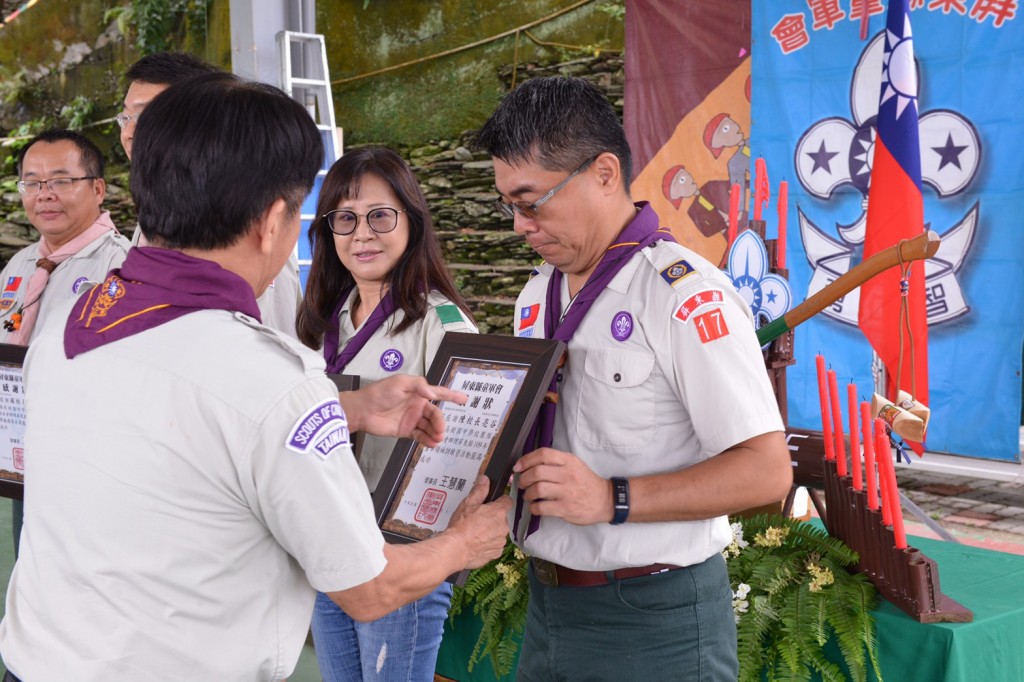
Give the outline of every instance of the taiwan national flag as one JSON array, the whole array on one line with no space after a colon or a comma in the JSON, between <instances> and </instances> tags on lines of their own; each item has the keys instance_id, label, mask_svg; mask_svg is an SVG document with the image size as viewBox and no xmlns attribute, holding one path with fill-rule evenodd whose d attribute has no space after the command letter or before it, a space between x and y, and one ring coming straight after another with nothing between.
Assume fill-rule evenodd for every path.
<instances>
[{"instance_id":1,"label":"taiwan national flag","mask_svg":"<svg viewBox=\"0 0 1024 682\"><path fill-rule=\"evenodd\" d=\"M908 4L908 0L889 0L881 81L881 92L869 190L864 259L900 242L918 236L924 229L920 150L918 134L918 85ZM928 334L926 317L923 262L917 261L910 267L907 309L901 319L901 268L891 268L860 286L859 326L886 367L888 377L887 394L893 400L897 389L908 391L921 403L928 405ZM922 444L910 444L919 455L923 452Z\"/></svg>"},{"instance_id":2,"label":"taiwan national flag","mask_svg":"<svg viewBox=\"0 0 1024 682\"><path fill-rule=\"evenodd\" d=\"M535 304L521 309L518 329L521 331L525 330L534 326L539 316L539 312L540 304Z\"/></svg>"}]
</instances>

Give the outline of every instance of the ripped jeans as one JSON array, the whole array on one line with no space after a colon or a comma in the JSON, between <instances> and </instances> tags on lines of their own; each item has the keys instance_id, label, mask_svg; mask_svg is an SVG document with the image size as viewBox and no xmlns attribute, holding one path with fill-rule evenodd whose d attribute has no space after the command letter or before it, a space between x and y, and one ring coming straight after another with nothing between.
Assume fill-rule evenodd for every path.
<instances>
[{"instance_id":1,"label":"ripped jeans","mask_svg":"<svg viewBox=\"0 0 1024 682\"><path fill-rule=\"evenodd\" d=\"M445 621L453 589L449 583L444 583L430 594L375 621L363 623L353 620L326 595L318 592L312 622L312 630L317 659L324 682L432 682Z\"/></svg>"}]
</instances>

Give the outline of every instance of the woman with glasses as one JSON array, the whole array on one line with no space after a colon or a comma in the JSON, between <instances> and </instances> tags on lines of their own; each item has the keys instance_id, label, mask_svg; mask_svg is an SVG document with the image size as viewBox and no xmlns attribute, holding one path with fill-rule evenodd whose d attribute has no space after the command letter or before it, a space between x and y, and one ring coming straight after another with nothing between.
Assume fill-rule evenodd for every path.
<instances>
[{"instance_id":1,"label":"woman with glasses","mask_svg":"<svg viewBox=\"0 0 1024 682\"><path fill-rule=\"evenodd\" d=\"M329 373L359 374L362 385L399 373L424 375L446 331L476 332L472 317L445 265L425 199L411 168L399 155L385 148L365 148L347 152L330 168L319 195L316 220L310 234L314 254L305 293L297 315L297 337L310 348L322 348ZM447 582L429 595L375 622L356 623L323 594L318 595L312 626L317 657L325 682L370 680L431 681L452 592ZM358 445L359 465L373 493L395 444L395 439L366 435Z\"/></svg>"}]
</instances>

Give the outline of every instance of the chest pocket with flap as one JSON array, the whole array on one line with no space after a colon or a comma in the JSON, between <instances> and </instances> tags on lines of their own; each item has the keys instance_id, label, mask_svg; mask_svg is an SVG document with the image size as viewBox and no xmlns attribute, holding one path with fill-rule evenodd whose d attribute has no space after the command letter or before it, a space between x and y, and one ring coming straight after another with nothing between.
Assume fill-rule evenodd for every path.
<instances>
[{"instance_id":1,"label":"chest pocket with flap","mask_svg":"<svg viewBox=\"0 0 1024 682\"><path fill-rule=\"evenodd\" d=\"M655 356L649 352L616 348L589 350L584 361L584 377L581 383L577 428L578 437L588 444L627 450L642 447L652 438L656 419L655 390L650 380L655 366Z\"/></svg>"}]
</instances>

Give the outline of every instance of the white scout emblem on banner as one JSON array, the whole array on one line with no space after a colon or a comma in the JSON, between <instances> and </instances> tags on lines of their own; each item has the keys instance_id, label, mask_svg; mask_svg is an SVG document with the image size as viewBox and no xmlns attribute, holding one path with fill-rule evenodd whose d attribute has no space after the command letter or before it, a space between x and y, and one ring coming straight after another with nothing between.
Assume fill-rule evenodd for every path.
<instances>
[{"instance_id":1,"label":"white scout emblem on banner","mask_svg":"<svg viewBox=\"0 0 1024 682\"><path fill-rule=\"evenodd\" d=\"M743 232L735 239L729 251L727 272L737 291L750 308L755 321L755 326L759 327L782 316L790 309L793 297L788 281L783 277L769 272L769 263L765 246L761 239L755 232L748 230Z\"/></svg>"},{"instance_id":2,"label":"white scout emblem on banner","mask_svg":"<svg viewBox=\"0 0 1024 682\"><path fill-rule=\"evenodd\" d=\"M873 157L884 48L884 32L880 32L867 46L858 61L851 84L852 122L840 117L830 117L812 124L797 143L795 160L799 182L813 197L828 200L839 187L851 185L863 195L860 218L848 225L836 224L839 240L826 233L798 206L800 235L813 272L806 296L811 296L848 271L855 253L865 239L869 181ZM932 110L921 114L919 120L922 182L934 188L940 198L956 195L968 187L977 173L982 150L979 137L972 124L957 112L946 110ZM924 262L927 314L929 325L945 322L967 313L969 309L956 276L972 244L979 216L979 205L976 201L959 222L941 234L941 244L935 257ZM854 326L858 324L859 289L856 289L822 312L833 319Z\"/></svg>"}]
</instances>

